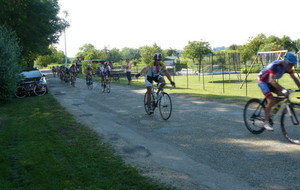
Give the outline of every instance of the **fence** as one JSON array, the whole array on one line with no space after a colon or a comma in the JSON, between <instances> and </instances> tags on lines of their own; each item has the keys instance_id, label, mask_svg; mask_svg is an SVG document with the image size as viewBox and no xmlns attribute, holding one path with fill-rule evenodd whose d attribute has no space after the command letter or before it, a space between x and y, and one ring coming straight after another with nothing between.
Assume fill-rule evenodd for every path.
<instances>
[{"instance_id":1,"label":"fence","mask_svg":"<svg viewBox=\"0 0 300 190\"><path fill-rule=\"evenodd\" d=\"M197 63L193 65L188 66L184 64L180 64L167 66L167 69L171 75L174 82L176 82L176 86L183 89L197 89L200 95L202 93L210 94L231 95L233 96L238 94L244 96L249 96L254 97L258 95L256 94L258 88L256 84L258 72L264 67L257 63L254 73L250 74L245 82L244 88L240 88L242 83L246 76L246 72L248 67L250 67L251 63L252 62L242 65L240 59L240 53L234 53L230 54L228 53L226 54L221 54L205 56L201 64ZM143 68L138 65L133 67L132 74L139 73ZM124 71L120 68L114 68L115 72L124 73ZM127 76L124 74L120 74L120 78Z\"/></svg>"}]
</instances>

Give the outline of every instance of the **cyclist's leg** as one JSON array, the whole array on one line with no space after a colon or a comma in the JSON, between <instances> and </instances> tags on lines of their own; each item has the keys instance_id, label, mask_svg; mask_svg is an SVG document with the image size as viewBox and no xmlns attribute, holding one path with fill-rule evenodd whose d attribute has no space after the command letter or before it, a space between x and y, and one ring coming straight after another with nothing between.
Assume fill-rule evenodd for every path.
<instances>
[{"instance_id":1,"label":"cyclist's leg","mask_svg":"<svg viewBox=\"0 0 300 190\"><path fill-rule=\"evenodd\" d=\"M268 130L273 130L269 124L268 123L270 119L270 114L273 106L279 102L273 97L272 92L275 92L275 88L271 85L267 83L259 81L258 85L261 89L262 92L267 100L267 103L265 109L265 115L264 126L262 126Z\"/></svg>"},{"instance_id":2,"label":"cyclist's leg","mask_svg":"<svg viewBox=\"0 0 300 190\"><path fill-rule=\"evenodd\" d=\"M165 81L164 76L163 78L160 74L158 77L158 82L161 84L159 88L158 89L157 93L158 95L161 90L165 85Z\"/></svg>"},{"instance_id":3,"label":"cyclist's leg","mask_svg":"<svg viewBox=\"0 0 300 190\"><path fill-rule=\"evenodd\" d=\"M146 77L145 78L145 82L147 90L147 103L148 107L151 107L151 97L153 82L153 77L148 76Z\"/></svg>"}]
</instances>

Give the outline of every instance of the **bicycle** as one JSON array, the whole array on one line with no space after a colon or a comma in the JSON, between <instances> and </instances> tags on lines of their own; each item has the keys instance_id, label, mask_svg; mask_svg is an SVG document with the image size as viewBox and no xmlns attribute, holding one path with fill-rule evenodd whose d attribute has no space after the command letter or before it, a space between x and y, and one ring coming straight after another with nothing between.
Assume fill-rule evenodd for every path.
<instances>
[{"instance_id":1,"label":"bicycle","mask_svg":"<svg viewBox=\"0 0 300 190\"><path fill-rule=\"evenodd\" d=\"M102 85L102 92L104 93L105 92L110 93L111 92L111 88L109 79L108 75L105 75L104 78Z\"/></svg>"},{"instance_id":2,"label":"bicycle","mask_svg":"<svg viewBox=\"0 0 300 190\"><path fill-rule=\"evenodd\" d=\"M70 73L69 77L70 75L70 82L71 86L75 87L76 78L75 74L71 73Z\"/></svg>"},{"instance_id":3,"label":"bicycle","mask_svg":"<svg viewBox=\"0 0 300 190\"><path fill-rule=\"evenodd\" d=\"M89 73L86 77L86 84L88 89L93 89L93 84L92 75L90 74Z\"/></svg>"},{"instance_id":4,"label":"bicycle","mask_svg":"<svg viewBox=\"0 0 300 190\"><path fill-rule=\"evenodd\" d=\"M42 96L46 94L47 90L46 86L40 84L39 81L35 81L33 82L23 82L16 88L15 95L18 98L23 98L27 96L27 95L31 95L32 91L36 96Z\"/></svg>"},{"instance_id":5,"label":"bicycle","mask_svg":"<svg viewBox=\"0 0 300 190\"><path fill-rule=\"evenodd\" d=\"M153 114L157 106L158 108L159 106L159 111L161 116L164 120L168 120L171 116L172 110L172 102L171 98L168 93L165 92L163 87L160 91L158 95L157 92L158 88L159 89L161 85L166 85L169 83L161 83L157 84L157 87L152 87L150 101L151 101L150 106L149 108L148 103L148 93L146 92L144 96L144 105L146 113L149 115Z\"/></svg>"},{"instance_id":6,"label":"bicycle","mask_svg":"<svg viewBox=\"0 0 300 190\"><path fill-rule=\"evenodd\" d=\"M300 90L288 90L289 96L278 96L274 98L278 99L283 100L275 105L272 111L269 122L272 127L276 118L281 115L280 122L281 126L281 130L285 138L292 143L296 144L300 144L300 125L299 120L297 115L300 114L300 103L295 103L290 100L290 95L295 92L300 92ZM258 134L262 133L265 129L263 128L263 124L265 116L265 107L267 102L266 97L262 100L254 98L249 100L246 104L244 108L243 115L245 124L247 128L250 132L254 134ZM300 99L298 96L297 99Z\"/></svg>"}]
</instances>

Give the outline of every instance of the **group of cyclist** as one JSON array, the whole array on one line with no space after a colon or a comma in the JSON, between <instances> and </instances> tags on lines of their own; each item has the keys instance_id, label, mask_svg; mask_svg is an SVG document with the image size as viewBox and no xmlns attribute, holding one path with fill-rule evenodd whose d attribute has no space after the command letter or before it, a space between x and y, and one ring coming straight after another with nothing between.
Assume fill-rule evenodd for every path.
<instances>
[{"instance_id":1,"label":"group of cyclist","mask_svg":"<svg viewBox=\"0 0 300 190\"><path fill-rule=\"evenodd\" d=\"M281 99L275 99L272 93L276 94L280 96L288 96L287 90L281 85L279 83L277 79L280 79L285 73L289 74L299 89L300 89L300 82L298 78L294 75L293 67L297 64L298 60L296 56L292 53L288 52L284 55L283 60L275 61L269 64L259 73L258 80L258 85L267 100L267 104L265 110L265 119L262 127L269 131L273 131L273 127L269 124L270 114L273 106L277 104ZM147 89L148 99L147 103L150 109L151 109L150 103L151 93L153 82L165 84L165 80L162 74L164 73L170 82L172 86L176 86L166 68L166 65L162 61L162 53L155 53L153 58L153 62L141 70L136 76L137 78L144 74L145 74L145 85ZM57 72L61 79L65 79L69 76L77 76L79 69L73 64L69 69L63 66L57 68L53 68L53 74ZM111 77L111 68L108 62L105 62L102 66L98 68L102 81L103 81L106 76ZM90 76L94 75L95 73L93 69L89 63L85 71L86 79ZM157 93L165 86L161 85ZM153 110L148 110L151 112Z\"/></svg>"},{"instance_id":2,"label":"group of cyclist","mask_svg":"<svg viewBox=\"0 0 300 190\"><path fill-rule=\"evenodd\" d=\"M79 72L79 71L78 67L74 64L73 63L71 67L66 67L63 65L59 67L57 67L53 66L52 69L53 76L56 77L56 76L60 78L61 80L67 82L65 83L70 82L77 79L76 78L76 77Z\"/></svg>"},{"instance_id":3,"label":"group of cyclist","mask_svg":"<svg viewBox=\"0 0 300 190\"><path fill-rule=\"evenodd\" d=\"M86 75L86 83L88 84L90 80L91 80L94 75L95 77L96 72L100 75L102 84L103 86L103 81L106 80L108 81L106 82L110 82L111 74L111 70L112 70L110 65L109 62L104 62L103 65L97 68L98 70L98 72L93 69L91 64L88 64L84 72Z\"/></svg>"}]
</instances>

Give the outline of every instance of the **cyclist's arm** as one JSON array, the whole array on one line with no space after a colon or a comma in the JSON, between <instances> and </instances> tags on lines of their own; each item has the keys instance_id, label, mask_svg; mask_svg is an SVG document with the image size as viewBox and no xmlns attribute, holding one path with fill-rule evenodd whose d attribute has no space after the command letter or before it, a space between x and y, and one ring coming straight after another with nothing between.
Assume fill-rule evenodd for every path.
<instances>
[{"instance_id":1,"label":"cyclist's arm","mask_svg":"<svg viewBox=\"0 0 300 190\"><path fill-rule=\"evenodd\" d=\"M141 75L147 72L150 68L150 66L147 66L143 68L140 72Z\"/></svg>"},{"instance_id":2,"label":"cyclist's arm","mask_svg":"<svg viewBox=\"0 0 300 190\"><path fill-rule=\"evenodd\" d=\"M294 81L299 89L300 89L300 81L299 80L294 74L290 74L291 77Z\"/></svg>"},{"instance_id":3,"label":"cyclist's arm","mask_svg":"<svg viewBox=\"0 0 300 190\"><path fill-rule=\"evenodd\" d=\"M164 71L164 72L166 76L170 82L170 83L174 83L173 82L171 78L171 76L167 70Z\"/></svg>"},{"instance_id":4,"label":"cyclist's arm","mask_svg":"<svg viewBox=\"0 0 300 190\"><path fill-rule=\"evenodd\" d=\"M278 90L281 91L284 89L276 80L276 74L270 73L269 78L269 83Z\"/></svg>"}]
</instances>

